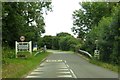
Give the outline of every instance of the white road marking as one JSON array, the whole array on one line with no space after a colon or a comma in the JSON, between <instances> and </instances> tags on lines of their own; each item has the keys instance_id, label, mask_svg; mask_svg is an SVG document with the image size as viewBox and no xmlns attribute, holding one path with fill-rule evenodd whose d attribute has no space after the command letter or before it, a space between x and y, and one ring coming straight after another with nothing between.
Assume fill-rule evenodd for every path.
<instances>
[{"instance_id":1,"label":"white road marking","mask_svg":"<svg viewBox=\"0 0 120 80\"><path fill-rule=\"evenodd\" d=\"M40 76L28 76L25 78L40 78Z\"/></svg>"},{"instance_id":2,"label":"white road marking","mask_svg":"<svg viewBox=\"0 0 120 80\"><path fill-rule=\"evenodd\" d=\"M46 62L62 62L62 60L46 60Z\"/></svg>"},{"instance_id":3,"label":"white road marking","mask_svg":"<svg viewBox=\"0 0 120 80\"><path fill-rule=\"evenodd\" d=\"M42 66L45 64L43 63L41 64L39 65Z\"/></svg>"},{"instance_id":4,"label":"white road marking","mask_svg":"<svg viewBox=\"0 0 120 80\"><path fill-rule=\"evenodd\" d=\"M67 67L70 71L75 79L76 78L77 78L73 71L69 68L69 66L66 62L65 60L65 63Z\"/></svg>"},{"instance_id":5,"label":"white road marking","mask_svg":"<svg viewBox=\"0 0 120 80\"><path fill-rule=\"evenodd\" d=\"M33 72L30 74L43 74L40 72Z\"/></svg>"},{"instance_id":6,"label":"white road marking","mask_svg":"<svg viewBox=\"0 0 120 80\"><path fill-rule=\"evenodd\" d=\"M77 78L73 71L70 69L71 72L75 79L76 78Z\"/></svg>"},{"instance_id":7,"label":"white road marking","mask_svg":"<svg viewBox=\"0 0 120 80\"><path fill-rule=\"evenodd\" d=\"M60 75L56 77L69 77L69 78L73 76L71 75Z\"/></svg>"},{"instance_id":8,"label":"white road marking","mask_svg":"<svg viewBox=\"0 0 120 80\"><path fill-rule=\"evenodd\" d=\"M60 73L66 73L66 74L71 72L57 72Z\"/></svg>"},{"instance_id":9,"label":"white road marking","mask_svg":"<svg viewBox=\"0 0 120 80\"><path fill-rule=\"evenodd\" d=\"M71 77L76 78L77 78L73 71L69 68L69 64L68 66L65 60L64 62L61 60L46 60L46 62L57 62L62 62L64 63L60 63L57 65L57 63L56 63L57 67L59 68L56 70L60 70L56 73L60 73L56 76L60 78L60 77L63 78L61 77L66 78L64 77L69 78L73 78ZM41 77L37 75L42 74L44 73L42 72L46 69L39 67L36 69L32 72L31 71L31 75L29 75L25 78L39 78ZM45 65L43 62L40 66ZM34 75L36 76L33 76Z\"/></svg>"},{"instance_id":10,"label":"white road marking","mask_svg":"<svg viewBox=\"0 0 120 80\"><path fill-rule=\"evenodd\" d=\"M69 69L69 65L65 65L68 67Z\"/></svg>"},{"instance_id":11,"label":"white road marking","mask_svg":"<svg viewBox=\"0 0 120 80\"><path fill-rule=\"evenodd\" d=\"M68 67L66 67L61 67L58 69L64 69Z\"/></svg>"},{"instance_id":12,"label":"white road marking","mask_svg":"<svg viewBox=\"0 0 120 80\"><path fill-rule=\"evenodd\" d=\"M62 62L62 60L58 60L58 62Z\"/></svg>"},{"instance_id":13,"label":"white road marking","mask_svg":"<svg viewBox=\"0 0 120 80\"><path fill-rule=\"evenodd\" d=\"M61 70L70 70L66 68L67 69L58 69Z\"/></svg>"},{"instance_id":14,"label":"white road marking","mask_svg":"<svg viewBox=\"0 0 120 80\"><path fill-rule=\"evenodd\" d=\"M36 68L39 70L44 70L40 67Z\"/></svg>"},{"instance_id":15,"label":"white road marking","mask_svg":"<svg viewBox=\"0 0 120 80\"><path fill-rule=\"evenodd\" d=\"M66 64L66 59L65 62Z\"/></svg>"},{"instance_id":16,"label":"white road marking","mask_svg":"<svg viewBox=\"0 0 120 80\"><path fill-rule=\"evenodd\" d=\"M37 69L33 71L38 71L42 72L44 70L38 69Z\"/></svg>"}]
</instances>

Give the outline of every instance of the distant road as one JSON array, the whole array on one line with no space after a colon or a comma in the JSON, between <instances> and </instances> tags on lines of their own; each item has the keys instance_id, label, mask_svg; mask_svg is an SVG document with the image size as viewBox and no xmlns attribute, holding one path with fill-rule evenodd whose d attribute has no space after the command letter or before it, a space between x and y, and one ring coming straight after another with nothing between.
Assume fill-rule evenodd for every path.
<instances>
[{"instance_id":1,"label":"distant road","mask_svg":"<svg viewBox=\"0 0 120 80\"><path fill-rule=\"evenodd\" d=\"M77 55L69 52L51 51L52 52L54 53L47 57L47 59L42 63L41 63L39 67L29 74L26 78L118 78L118 74L109 70L106 69L92 64L88 62L88 61Z\"/></svg>"}]
</instances>

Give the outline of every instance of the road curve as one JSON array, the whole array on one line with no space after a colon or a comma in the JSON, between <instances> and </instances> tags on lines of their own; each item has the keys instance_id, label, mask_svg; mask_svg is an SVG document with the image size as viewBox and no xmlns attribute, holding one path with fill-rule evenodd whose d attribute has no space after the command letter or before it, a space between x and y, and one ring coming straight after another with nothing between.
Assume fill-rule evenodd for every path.
<instances>
[{"instance_id":1,"label":"road curve","mask_svg":"<svg viewBox=\"0 0 120 80\"><path fill-rule=\"evenodd\" d=\"M82 57L75 54L74 53L66 52L50 51L54 53L47 57L47 59L41 64L39 64L41 65L26 77L27 78L118 78L118 73L116 73L107 69L100 67L90 63L86 60L82 58Z\"/></svg>"}]
</instances>

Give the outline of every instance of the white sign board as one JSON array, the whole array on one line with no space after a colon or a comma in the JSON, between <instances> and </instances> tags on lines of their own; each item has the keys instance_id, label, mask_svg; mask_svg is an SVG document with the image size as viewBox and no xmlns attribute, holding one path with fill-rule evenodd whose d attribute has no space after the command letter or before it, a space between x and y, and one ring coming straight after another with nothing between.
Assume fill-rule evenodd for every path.
<instances>
[{"instance_id":1,"label":"white sign board","mask_svg":"<svg viewBox=\"0 0 120 80\"><path fill-rule=\"evenodd\" d=\"M100 54L99 50L94 50L94 57L98 59L100 58L99 54L100 56L99 52Z\"/></svg>"},{"instance_id":2,"label":"white sign board","mask_svg":"<svg viewBox=\"0 0 120 80\"><path fill-rule=\"evenodd\" d=\"M25 50L29 49L29 46L27 45L18 45L18 49L25 49Z\"/></svg>"},{"instance_id":3,"label":"white sign board","mask_svg":"<svg viewBox=\"0 0 120 80\"><path fill-rule=\"evenodd\" d=\"M17 53L20 52L29 51L32 55L32 41L28 42L17 42L16 40L15 44L16 52L16 59L17 57Z\"/></svg>"}]
</instances>

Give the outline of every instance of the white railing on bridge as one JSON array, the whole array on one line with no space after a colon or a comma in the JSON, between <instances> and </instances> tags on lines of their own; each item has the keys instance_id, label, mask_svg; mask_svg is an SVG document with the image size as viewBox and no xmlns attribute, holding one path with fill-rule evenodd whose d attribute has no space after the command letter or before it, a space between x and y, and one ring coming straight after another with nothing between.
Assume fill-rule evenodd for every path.
<instances>
[{"instance_id":1,"label":"white railing on bridge","mask_svg":"<svg viewBox=\"0 0 120 80\"><path fill-rule=\"evenodd\" d=\"M86 54L91 58L92 58L92 55L86 51L82 50L79 50L79 52Z\"/></svg>"}]
</instances>

